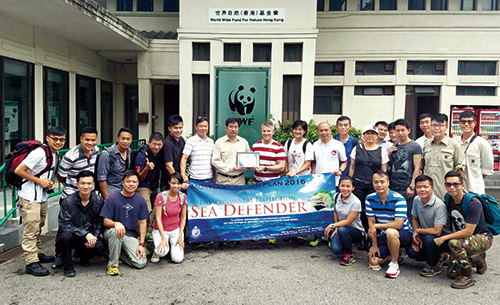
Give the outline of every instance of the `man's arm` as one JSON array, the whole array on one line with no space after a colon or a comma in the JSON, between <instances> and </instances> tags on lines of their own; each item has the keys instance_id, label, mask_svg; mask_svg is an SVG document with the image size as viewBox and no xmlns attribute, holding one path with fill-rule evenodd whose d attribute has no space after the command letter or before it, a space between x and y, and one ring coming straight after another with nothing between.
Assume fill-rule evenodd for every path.
<instances>
[{"instance_id":1,"label":"man's arm","mask_svg":"<svg viewBox=\"0 0 500 305\"><path fill-rule=\"evenodd\" d=\"M415 178L419 176L421 167L422 154L414 154L412 158L413 158L413 162L414 168L412 178L410 185L411 186L415 187ZM415 191L408 188L406 191L409 198L413 197L415 193Z\"/></svg>"},{"instance_id":2,"label":"man's arm","mask_svg":"<svg viewBox=\"0 0 500 305\"><path fill-rule=\"evenodd\" d=\"M126 230L122 223L118 222L114 222L114 221L108 218L104 217L104 219L103 223L106 228L115 228L116 234L116 236L120 238L124 236L126 232Z\"/></svg>"},{"instance_id":3,"label":"man's arm","mask_svg":"<svg viewBox=\"0 0 500 305\"><path fill-rule=\"evenodd\" d=\"M212 165L215 167L216 171L222 172L225 173L233 170L233 166L229 166L231 165L225 163L222 159L222 153L220 145L224 145L219 141L216 141L216 142L213 149L212 161Z\"/></svg>"},{"instance_id":4,"label":"man's arm","mask_svg":"<svg viewBox=\"0 0 500 305\"><path fill-rule=\"evenodd\" d=\"M45 189L54 187L54 183L51 179L45 178L39 178L35 176L28 172L29 168L23 163L21 163L15 170L15 174L19 176L24 179L31 181L41 186Z\"/></svg>"},{"instance_id":5,"label":"man's arm","mask_svg":"<svg viewBox=\"0 0 500 305\"><path fill-rule=\"evenodd\" d=\"M394 229L398 230L402 227L404 222L404 218L396 217L394 220L394 221L386 223L376 223L372 226L376 229L385 230L390 229Z\"/></svg>"},{"instance_id":6,"label":"man's arm","mask_svg":"<svg viewBox=\"0 0 500 305\"><path fill-rule=\"evenodd\" d=\"M186 167L187 161L189 157L189 155L183 153L180 162L180 172L184 180L184 182L188 182L188 178L186 172Z\"/></svg>"},{"instance_id":7,"label":"man's arm","mask_svg":"<svg viewBox=\"0 0 500 305\"><path fill-rule=\"evenodd\" d=\"M109 171L109 152L105 149L101 154L98 165L97 170L97 180L99 184L101 194L105 200L109 197L109 195L107 187L107 178Z\"/></svg>"},{"instance_id":8,"label":"man's arm","mask_svg":"<svg viewBox=\"0 0 500 305\"><path fill-rule=\"evenodd\" d=\"M476 224L466 223L464 229L457 231L453 233L442 236L434 239L434 242L439 246L445 242L445 241L453 239L461 239L466 238L472 236L474 232L477 225Z\"/></svg>"}]
</instances>

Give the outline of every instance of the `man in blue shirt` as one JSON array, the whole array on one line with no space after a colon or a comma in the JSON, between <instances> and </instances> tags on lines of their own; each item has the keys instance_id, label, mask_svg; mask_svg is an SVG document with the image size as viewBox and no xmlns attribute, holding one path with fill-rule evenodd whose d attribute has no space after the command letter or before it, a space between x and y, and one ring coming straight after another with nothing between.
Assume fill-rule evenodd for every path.
<instances>
[{"instance_id":1,"label":"man in blue shirt","mask_svg":"<svg viewBox=\"0 0 500 305\"><path fill-rule=\"evenodd\" d=\"M389 189L389 178L386 172L380 170L373 174L372 180L373 186L376 192L371 194L366 197L366 215L368 219L369 226L368 235L372 241L372 246L369 251L369 267L374 270L381 270L380 264L386 261L390 254L391 259L389 266L385 274L386 277L395 278L399 275L399 269L398 260L400 247L407 247L411 245L412 237L412 229L407 217L407 206L404 197L397 193ZM381 230L381 233L377 235L377 230Z\"/></svg>"},{"instance_id":2,"label":"man in blue shirt","mask_svg":"<svg viewBox=\"0 0 500 305\"><path fill-rule=\"evenodd\" d=\"M336 126L338 133L334 138L344 144L346 156L348 156L346 170L343 171L341 177L348 175L351 160L350 156L353 149L358 143L358 139L352 136L349 132L351 128L351 119L347 116L340 116L336 122Z\"/></svg>"}]
</instances>

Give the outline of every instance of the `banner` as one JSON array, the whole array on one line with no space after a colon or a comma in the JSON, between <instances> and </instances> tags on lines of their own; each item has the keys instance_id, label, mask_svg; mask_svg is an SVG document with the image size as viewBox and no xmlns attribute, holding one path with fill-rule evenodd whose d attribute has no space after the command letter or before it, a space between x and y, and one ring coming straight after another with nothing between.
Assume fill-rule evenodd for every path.
<instances>
[{"instance_id":1,"label":"banner","mask_svg":"<svg viewBox=\"0 0 500 305\"><path fill-rule=\"evenodd\" d=\"M222 241L229 241L293 237L317 234L322 234L326 226L334 221L333 213L335 184L335 177L331 174L314 175L278 178L262 183L241 186L227 185L191 181L187 191L188 207L188 218L189 238L191 242Z\"/></svg>"}]
</instances>

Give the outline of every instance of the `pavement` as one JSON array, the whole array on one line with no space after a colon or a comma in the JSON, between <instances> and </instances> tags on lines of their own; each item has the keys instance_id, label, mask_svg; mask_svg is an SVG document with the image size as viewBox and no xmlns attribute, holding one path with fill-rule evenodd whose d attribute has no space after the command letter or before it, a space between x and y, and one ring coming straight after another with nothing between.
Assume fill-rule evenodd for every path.
<instances>
[{"instance_id":1,"label":"pavement","mask_svg":"<svg viewBox=\"0 0 500 305\"><path fill-rule=\"evenodd\" d=\"M425 263L409 260L400 267L401 273L397 279L384 278L386 264L381 271L373 271L368 268L367 252L355 250L357 262L350 266L341 266L324 244L314 248L304 245L291 244L280 240L276 245L270 245L265 241L251 242L247 241L240 245L229 243L224 246L212 245L198 250L187 245L184 263L175 264L164 258L157 264L149 263L142 271L120 264L120 276L113 277L106 275L106 260L102 257L94 258L90 267L82 267L75 263L76 278L65 278L60 270L52 270L49 276L39 278L24 274L24 257L19 255L0 265L0 304L18 305L23 304L106 304L110 305L119 304L406 304L499 304L500 286L500 246L494 242L492 247L487 253L488 271L482 275L474 274L476 285L463 291L450 288L451 281L444 272L432 278L420 277L419 272ZM54 239L42 245L43 253L54 254Z\"/></svg>"}]
</instances>

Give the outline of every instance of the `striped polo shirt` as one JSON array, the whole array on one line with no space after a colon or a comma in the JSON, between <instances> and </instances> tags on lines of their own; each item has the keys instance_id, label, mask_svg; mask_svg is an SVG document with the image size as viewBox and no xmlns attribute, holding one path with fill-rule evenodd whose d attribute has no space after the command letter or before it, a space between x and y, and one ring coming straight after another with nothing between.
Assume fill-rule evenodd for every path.
<instances>
[{"instance_id":1,"label":"striped polo shirt","mask_svg":"<svg viewBox=\"0 0 500 305\"><path fill-rule=\"evenodd\" d=\"M260 166L272 166L277 164L279 160L284 161L286 160L286 154L284 148L278 142L274 140L268 144L264 144L262 139L261 140L252 145L252 151L259 153L260 162ZM256 172L255 171L254 182L257 183L280 177L280 171L275 171L268 170L260 173Z\"/></svg>"},{"instance_id":2,"label":"striped polo shirt","mask_svg":"<svg viewBox=\"0 0 500 305\"><path fill-rule=\"evenodd\" d=\"M212 155L214 144L214 140L207 136L204 140L196 134L195 135L187 139L182 154L185 154L189 156L190 166L189 164L188 174L191 179L201 180L210 179L213 177L212 168Z\"/></svg>"},{"instance_id":3,"label":"striped polo shirt","mask_svg":"<svg viewBox=\"0 0 500 305\"><path fill-rule=\"evenodd\" d=\"M389 189L389 193L385 203L381 202L379 195L377 192L371 194L366 197L365 206L366 204L366 217L375 217L379 223L389 223L394 221L396 217L404 219L403 225L401 229L413 231L410 225L409 221L407 217L407 204L405 199L400 194Z\"/></svg>"},{"instance_id":4,"label":"striped polo shirt","mask_svg":"<svg viewBox=\"0 0 500 305\"><path fill-rule=\"evenodd\" d=\"M79 172L85 170L89 170L94 172L95 164L96 159L99 151L96 145L93 149L90 156L91 157L87 157L83 151L80 143L78 145L69 150L64 156L61 161L59 171L58 169L58 174L62 177L66 179L62 192L62 199L79 190L76 185L76 177Z\"/></svg>"}]
</instances>

